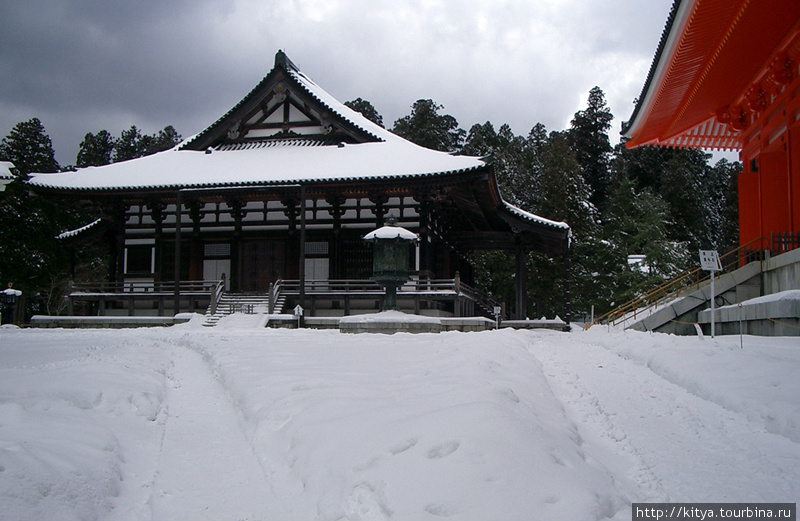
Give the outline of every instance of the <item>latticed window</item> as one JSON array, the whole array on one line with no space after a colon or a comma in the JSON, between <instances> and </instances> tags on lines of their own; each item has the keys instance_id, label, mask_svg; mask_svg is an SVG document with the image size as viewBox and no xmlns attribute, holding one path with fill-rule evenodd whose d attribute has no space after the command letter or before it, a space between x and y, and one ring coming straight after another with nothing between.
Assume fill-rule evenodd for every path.
<instances>
[{"instance_id":1,"label":"latticed window","mask_svg":"<svg viewBox=\"0 0 800 521\"><path fill-rule=\"evenodd\" d=\"M212 243L208 244L205 244L204 250L205 258L230 258L231 251L231 247L230 243Z\"/></svg>"},{"instance_id":2,"label":"latticed window","mask_svg":"<svg viewBox=\"0 0 800 521\"><path fill-rule=\"evenodd\" d=\"M327 256L329 253L329 243L320 241L316 242L309 241L305 243L305 254L308 256Z\"/></svg>"}]
</instances>

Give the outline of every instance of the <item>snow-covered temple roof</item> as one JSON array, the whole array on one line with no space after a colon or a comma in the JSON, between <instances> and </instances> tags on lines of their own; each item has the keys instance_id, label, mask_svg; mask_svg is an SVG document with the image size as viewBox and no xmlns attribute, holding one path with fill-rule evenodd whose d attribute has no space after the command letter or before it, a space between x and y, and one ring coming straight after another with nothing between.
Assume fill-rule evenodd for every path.
<instances>
[{"instance_id":1,"label":"snow-covered temple roof","mask_svg":"<svg viewBox=\"0 0 800 521\"><path fill-rule=\"evenodd\" d=\"M13 163L5 161L0 161L0 191L5 191L6 185L10 183L14 179L14 175L12 171L14 167Z\"/></svg>"},{"instance_id":2,"label":"snow-covered temple roof","mask_svg":"<svg viewBox=\"0 0 800 521\"><path fill-rule=\"evenodd\" d=\"M146 189L264 185L381 179L389 177L413 177L449 174L483 168L487 164L478 157L458 156L421 147L388 131L341 103L298 70L283 54L279 52L275 67L259 85L223 117L203 131L171 150L128 161L55 174L31 174L29 183L35 187L72 191L126 191Z\"/></svg>"},{"instance_id":3,"label":"snow-covered temple roof","mask_svg":"<svg viewBox=\"0 0 800 521\"><path fill-rule=\"evenodd\" d=\"M88 224L83 226L76 229L65 231L57 235L56 238L60 240L73 238L78 236L83 233L101 224L102 220L98 218Z\"/></svg>"},{"instance_id":4,"label":"snow-covered temple roof","mask_svg":"<svg viewBox=\"0 0 800 521\"><path fill-rule=\"evenodd\" d=\"M558 248L569 233L569 225L524 212L502 200L489 164L481 158L457 155L424 148L394 134L341 103L300 71L280 50L276 55L274 68L240 102L207 128L172 149L141 158L98 167L89 167L70 172L31 174L28 183L34 188L45 192L86 196L115 196L139 198L149 193L172 193L184 189L241 189L395 181L399 183L445 178L450 186L458 184L462 175L483 178L487 184L479 187L464 177L460 202L469 213L494 221L483 228L534 227Z\"/></svg>"},{"instance_id":5,"label":"snow-covered temple roof","mask_svg":"<svg viewBox=\"0 0 800 521\"><path fill-rule=\"evenodd\" d=\"M479 159L463 156L455 156L423 148L399 138L390 141L336 146L301 146L293 140L272 141L268 146L255 145L243 150L214 150L210 153L177 148L137 159L99 167L88 167L77 171L54 174L32 174L29 183L34 186L70 190L126 190L172 188L266 185L335 181L367 180L389 177L413 177L452 173L476 169L485 165Z\"/></svg>"},{"instance_id":6,"label":"snow-covered temple roof","mask_svg":"<svg viewBox=\"0 0 800 521\"><path fill-rule=\"evenodd\" d=\"M11 170L14 166L13 163L5 161L0 161L0 179L13 179L14 176Z\"/></svg>"}]
</instances>

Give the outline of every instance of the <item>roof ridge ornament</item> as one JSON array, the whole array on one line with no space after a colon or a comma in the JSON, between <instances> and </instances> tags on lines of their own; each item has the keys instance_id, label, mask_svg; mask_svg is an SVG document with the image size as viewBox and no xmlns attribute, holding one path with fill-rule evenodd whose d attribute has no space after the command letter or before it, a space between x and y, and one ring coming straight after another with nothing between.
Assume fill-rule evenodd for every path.
<instances>
[{"instance_id":1,"label":"roof ridge ornament","mask_svg":"<svg viewBox=\"0 0 800 521\"><path fill-rule=\"evenodd\" d=\"M280 67L289 70L289 69L294 70L299 72L299 68L294 64L282 50L278 50L275 56L275 60L274 64L275 68Z\"/></svg>"}]
</instances>

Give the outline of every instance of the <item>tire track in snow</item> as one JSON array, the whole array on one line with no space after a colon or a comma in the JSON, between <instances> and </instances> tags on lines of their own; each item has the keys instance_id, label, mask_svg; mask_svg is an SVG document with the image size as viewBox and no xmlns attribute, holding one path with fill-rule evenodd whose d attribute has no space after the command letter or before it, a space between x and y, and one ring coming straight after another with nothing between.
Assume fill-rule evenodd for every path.
<instances>
[{"instance_id":1,"label":"tire track in snow","mask_svg":"<svg viewBox=\"0 0 800 521\"><path fill-rule=\"evenodd\" d=\"M579 430L586 443L585 450L615 473L634 501L776 501L800 496L800 447L783 437L766 432L763 425L700 397L665 379L647 367L619 356L596 344L580 342L580 335L573 335L568 343L561 343L551 334L533 333L530 349L540 361L556 396L561 400L571 419L579 424ZM764 498L766 489L773 495Z\"/></svg>"}]
</instances>

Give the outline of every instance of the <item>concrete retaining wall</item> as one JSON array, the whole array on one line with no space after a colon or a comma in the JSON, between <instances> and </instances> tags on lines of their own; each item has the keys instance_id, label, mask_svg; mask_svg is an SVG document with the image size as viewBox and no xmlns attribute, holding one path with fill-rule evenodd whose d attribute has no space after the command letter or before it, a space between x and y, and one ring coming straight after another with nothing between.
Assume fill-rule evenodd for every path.
<instances>
[{"instance_id":1,"label":"concrete retaining wall","mask_svg":"<svg viewBox=\"0 0 800 521\"><path fill-rule=\"evenodd\" d=\"M762 296L790 290L800 289L800 248L760 262L753 262L735 271L717 277L715 283L716 306L722 306L741 303ZM710 307L710 284L706 286L649 313L646 317L640 318L630 325L630 329L654 331L684 335L695 335L694 322L705 323L700 314ZM782 329L766 323L760 325L755 321L751 321L752 334L767 335L776 335L795 334L790 327L788 334ZM738 319L732 324L723 326L718 332L722 334L732 328L737 335L739 328ZM771 305L761 316L773 317L767 313L785 313ZM791 323L794 318L799 317L782 316ZM709 325L706 329L710 332L710 314L707 320Z\"/></svg>"},{"instance_id":2,"label":"concrete retaining wall","mask_svg":"<svg viewBox=\"0 0 800 521\"><path fill-rule=\"evenodd\" d=\"M80 316L54 316L34 315L31 319L30 326L38 328L110 328L114 329L148 327L163 327L188 322L191 316L186 315L173 317L151 316L92 316L88 317Z\"/></svg>"},{"instance_id":3,"label":"concrete retaining wall","mask_svg":"<svg viewBox=\"0 0 800 521\"><path fill-rule=\"evenodd\" d=\"M790 290L767 297L758 298L732 306L727 306L714 310L715 334L745 334L765 336L800 336L800 290ZM711 310L707 309L699 313L698 321L703 327L704 333L710 334L711 320Z\"/></svg>"},{"instance_id":4,"label":"concrete retaining wall","mask_svg":"<svg viewBox=\"0 0 800 521\"><path fill-rule=\"evenodd\" d=\"M764 295L777 293L790 290L800 289L800 249L794 250L771 258L763 262L763 293Z\"/></svg>"}]
</instances>

